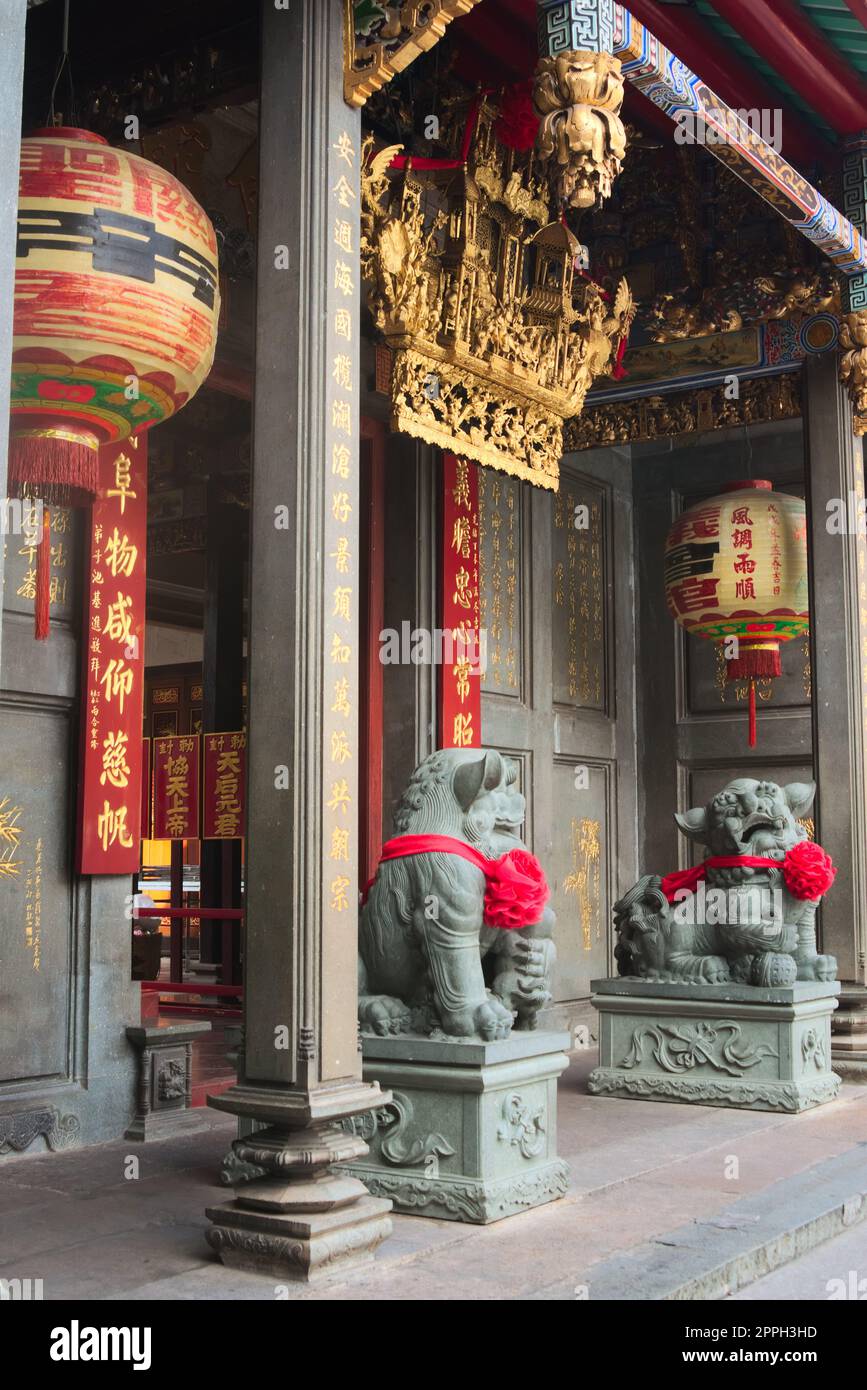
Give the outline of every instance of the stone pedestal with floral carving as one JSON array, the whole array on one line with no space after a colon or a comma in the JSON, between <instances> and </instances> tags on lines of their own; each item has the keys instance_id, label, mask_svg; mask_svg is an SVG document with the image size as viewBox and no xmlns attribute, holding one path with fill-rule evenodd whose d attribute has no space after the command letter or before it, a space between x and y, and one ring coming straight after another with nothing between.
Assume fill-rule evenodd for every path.
<instances>
[{"instance_id":1,"label":"stone pedestal with floral carving","mask_svg":"<svg viewBox=\"0 0 867 1390\"><path fill-rule=\"evenodd\" d=\"M344 1127L365 1139L370 1151L364 1160L341 1165L363 1181L373 1196L391 1198L396 1211L484 1225L564 1196L568 1183L568 1165L557 1157L556 1111L557 1081L568 1062L565 1050L570 1043L568 1034L526 1031L489 1044L477 1038L462 1039L405 1035L363 1038L364 1080L375 1081L392 1092L390 1100L373 1112L344 1121Z\"/></svg>"},{"instance_id":2,"label":"stone pedestal with floral carving","mask_svg":"<svg viewBox=\"0 0 867 1390\"><path fill-rule=\"evenodd\" d=\"M614 978L592 982L592 1002L600 1013L600 1064L589 1077L589 1090L596 1095L793 1112L798 1112L834 1099L841 1082L831 1069L831 1016L837 1005L838 983L799 982L787 987L764 988L751 985L668 983L632 978Z\"/></svg>"}]
</instances>

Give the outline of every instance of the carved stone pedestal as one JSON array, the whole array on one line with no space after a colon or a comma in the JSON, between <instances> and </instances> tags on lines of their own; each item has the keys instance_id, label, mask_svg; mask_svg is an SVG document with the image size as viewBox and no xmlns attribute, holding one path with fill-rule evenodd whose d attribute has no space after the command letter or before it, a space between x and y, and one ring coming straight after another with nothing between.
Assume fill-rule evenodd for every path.
<instances>
[{"instance_id":1,"label":"carved stone pedestal","mask_svg":"<svg viewBox=\"0 0 867 1390\"><path fill-rule=\"evenodd\" d=\"M239 1188L235 1200L205 1211L212 1224L205 1237L226 1266L288 1280L311 1281L345 1271L372 1259L375 1249L391 1232L391 1202L370 1196L361 1181L331 1167L342 1160L363 1158L368 1148L362 1139L340 1128L340 1119L371 1104L371 1088L358 1083L318 1088L306 1095L272 1087L241 1084L208 1101L216 1107L267 1125L234 1143L233 1149L240 1163L259 1171ZM375 1093L372 1103L381 1104L388 1097Z\"/></svg>"},{"instance_id":2,"label":"carved stone pedestal","mask_svg":"<svg viewBox=\"0 0 867 1390\"><path fill-rule=\"evenodd\" d=\"M211 1032L211 1023L197 1024L186 1024L129 1026L126 1030L127 1038L138 1053L138 1070L136 1113L124 1137L131 1140L146 1141L165 1138L208 1127L207 1112L202 1108L191 1108L191 1054L193 1041Z\"/></svg>"},{"instance_id":3,"label":"carved stone pedestal","mask_svg":"<svg viewBox=\"0 0 867 1390\"><path fill-rule=\"evenodd\" d=\"M389 1100L375 1110L344 1122L346 1130L361 1135L371 1148L367 1158L342 1165L344 1170L362 1179L371 1194L391 1198L397 1211L483 1225L559 1198L567 1192L568 1168L557 1156L556 1107L557 1079L567 1064L568 1034L519 1032L500 1042L402 1036L363 1038L364 1078L378 1081L393 1092Z\"/></svg>"},{"instance_id":4,"label":"carved stone pedestal","mask_svg":"<svg viewBox=\"0 0 867 1390\"><path fill-rule=\"evenodd\" d=\"M633 977L592 981L592 1002L600 1013L600 1064L589 1077L589 1091L596 1095L756 1109L798 1112L834 1099L841 1082L831 1070L831 1018L840 988L839 983L797 983L789 987L763 988L745 985L662 984Z\"/></svg>"},{"instance_id":5,"label":"carved stone pedestal","mask_svg":"<svg viewBox=\"0 0 867 1390\"><path fill-rule=\"evenodd\" d=\"M841 985L839 1007L832 1021L832 1062L835 1072L847 1081L867 1083L867 986L845 981Z\"/></svg>"}]
</instances>

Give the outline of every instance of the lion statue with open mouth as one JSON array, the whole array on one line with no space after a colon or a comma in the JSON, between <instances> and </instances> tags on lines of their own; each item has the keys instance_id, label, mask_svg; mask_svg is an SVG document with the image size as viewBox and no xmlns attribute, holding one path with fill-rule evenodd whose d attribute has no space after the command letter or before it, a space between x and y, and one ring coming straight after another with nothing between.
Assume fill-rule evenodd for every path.
<instances>
[{"instance_id":1,"label":"lion statue with open mouth","mask_svg":"<svg viewBox=\"0 0 867 1390\"><path fill-rule=\"evenodd\" d=\"M836 959L817 952L815 923L818 904L836 874L829 856L810 839L800 819L806 816L815 796L815 784L792 783L782 787L772 782L739 777L721 790L704 806L674 817L683 834L706 847L708 855L698 867L664 876L646 875L614 906L619 974L666 982L683 981L783 986L799 981L833 981L836 977Z\"/></svg>"}]
</instances>

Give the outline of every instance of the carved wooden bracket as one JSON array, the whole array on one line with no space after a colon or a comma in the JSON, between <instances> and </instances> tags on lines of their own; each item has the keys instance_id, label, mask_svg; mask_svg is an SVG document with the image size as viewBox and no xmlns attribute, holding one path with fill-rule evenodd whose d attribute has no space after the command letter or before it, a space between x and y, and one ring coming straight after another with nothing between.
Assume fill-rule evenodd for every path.
<instances>
[{"instance_id":1,"label":"carved wooden bracket","mask_svg":"<svg viewBox=\"0 0 867 1390\"><path fill-rule=\"evenodd\" d=\"M345 18L344 97L351 106L359 107L420 55L435 46L453 20L470 12L481 0L405 0L398 4L381 3L377 0L345 0Z\"/></svg>"}]
</instances>

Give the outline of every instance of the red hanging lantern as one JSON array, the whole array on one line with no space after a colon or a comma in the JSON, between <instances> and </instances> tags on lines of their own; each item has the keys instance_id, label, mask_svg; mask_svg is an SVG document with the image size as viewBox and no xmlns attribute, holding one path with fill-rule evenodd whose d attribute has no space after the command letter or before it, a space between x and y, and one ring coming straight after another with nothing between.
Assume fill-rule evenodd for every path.
<instances>
[{"instance_id":1,"label":"red hanging lantern","mask_svg":"<svg viewBox=\"0 0 867 1390\"><path fill-rule=\"evenodd\" d=\"M58 505L85 506L97 495L98 448L138 433L171 416L194 395L210 370L215 349L219 302L216 237L208 217L182 184L165 170L132 153L110 147L101 135L59 126L36 132L22 141L16 261L9 465L9 493ZM47 583L48 548L42 545L39 575ZM46 606L37 577L37 613Z\"/></svg>"},{"instance_id":2,"label":"red hanging lantern","mask_svg":"<svg viewBox=\"0 0 867 1390\"><path fill-rule=\"evenodd\" d=\"M803 635L809 629L806 512L803 499L774 491L770 482L757 480L728 484L721 494L693 505L676 519L668 534L665 551L666 598L671 615L687 631L724 647L727 681L749 680L750 720L749 746L756 745L755 680L782 675L780 644Z\"/></svg>"}]
</instances>

